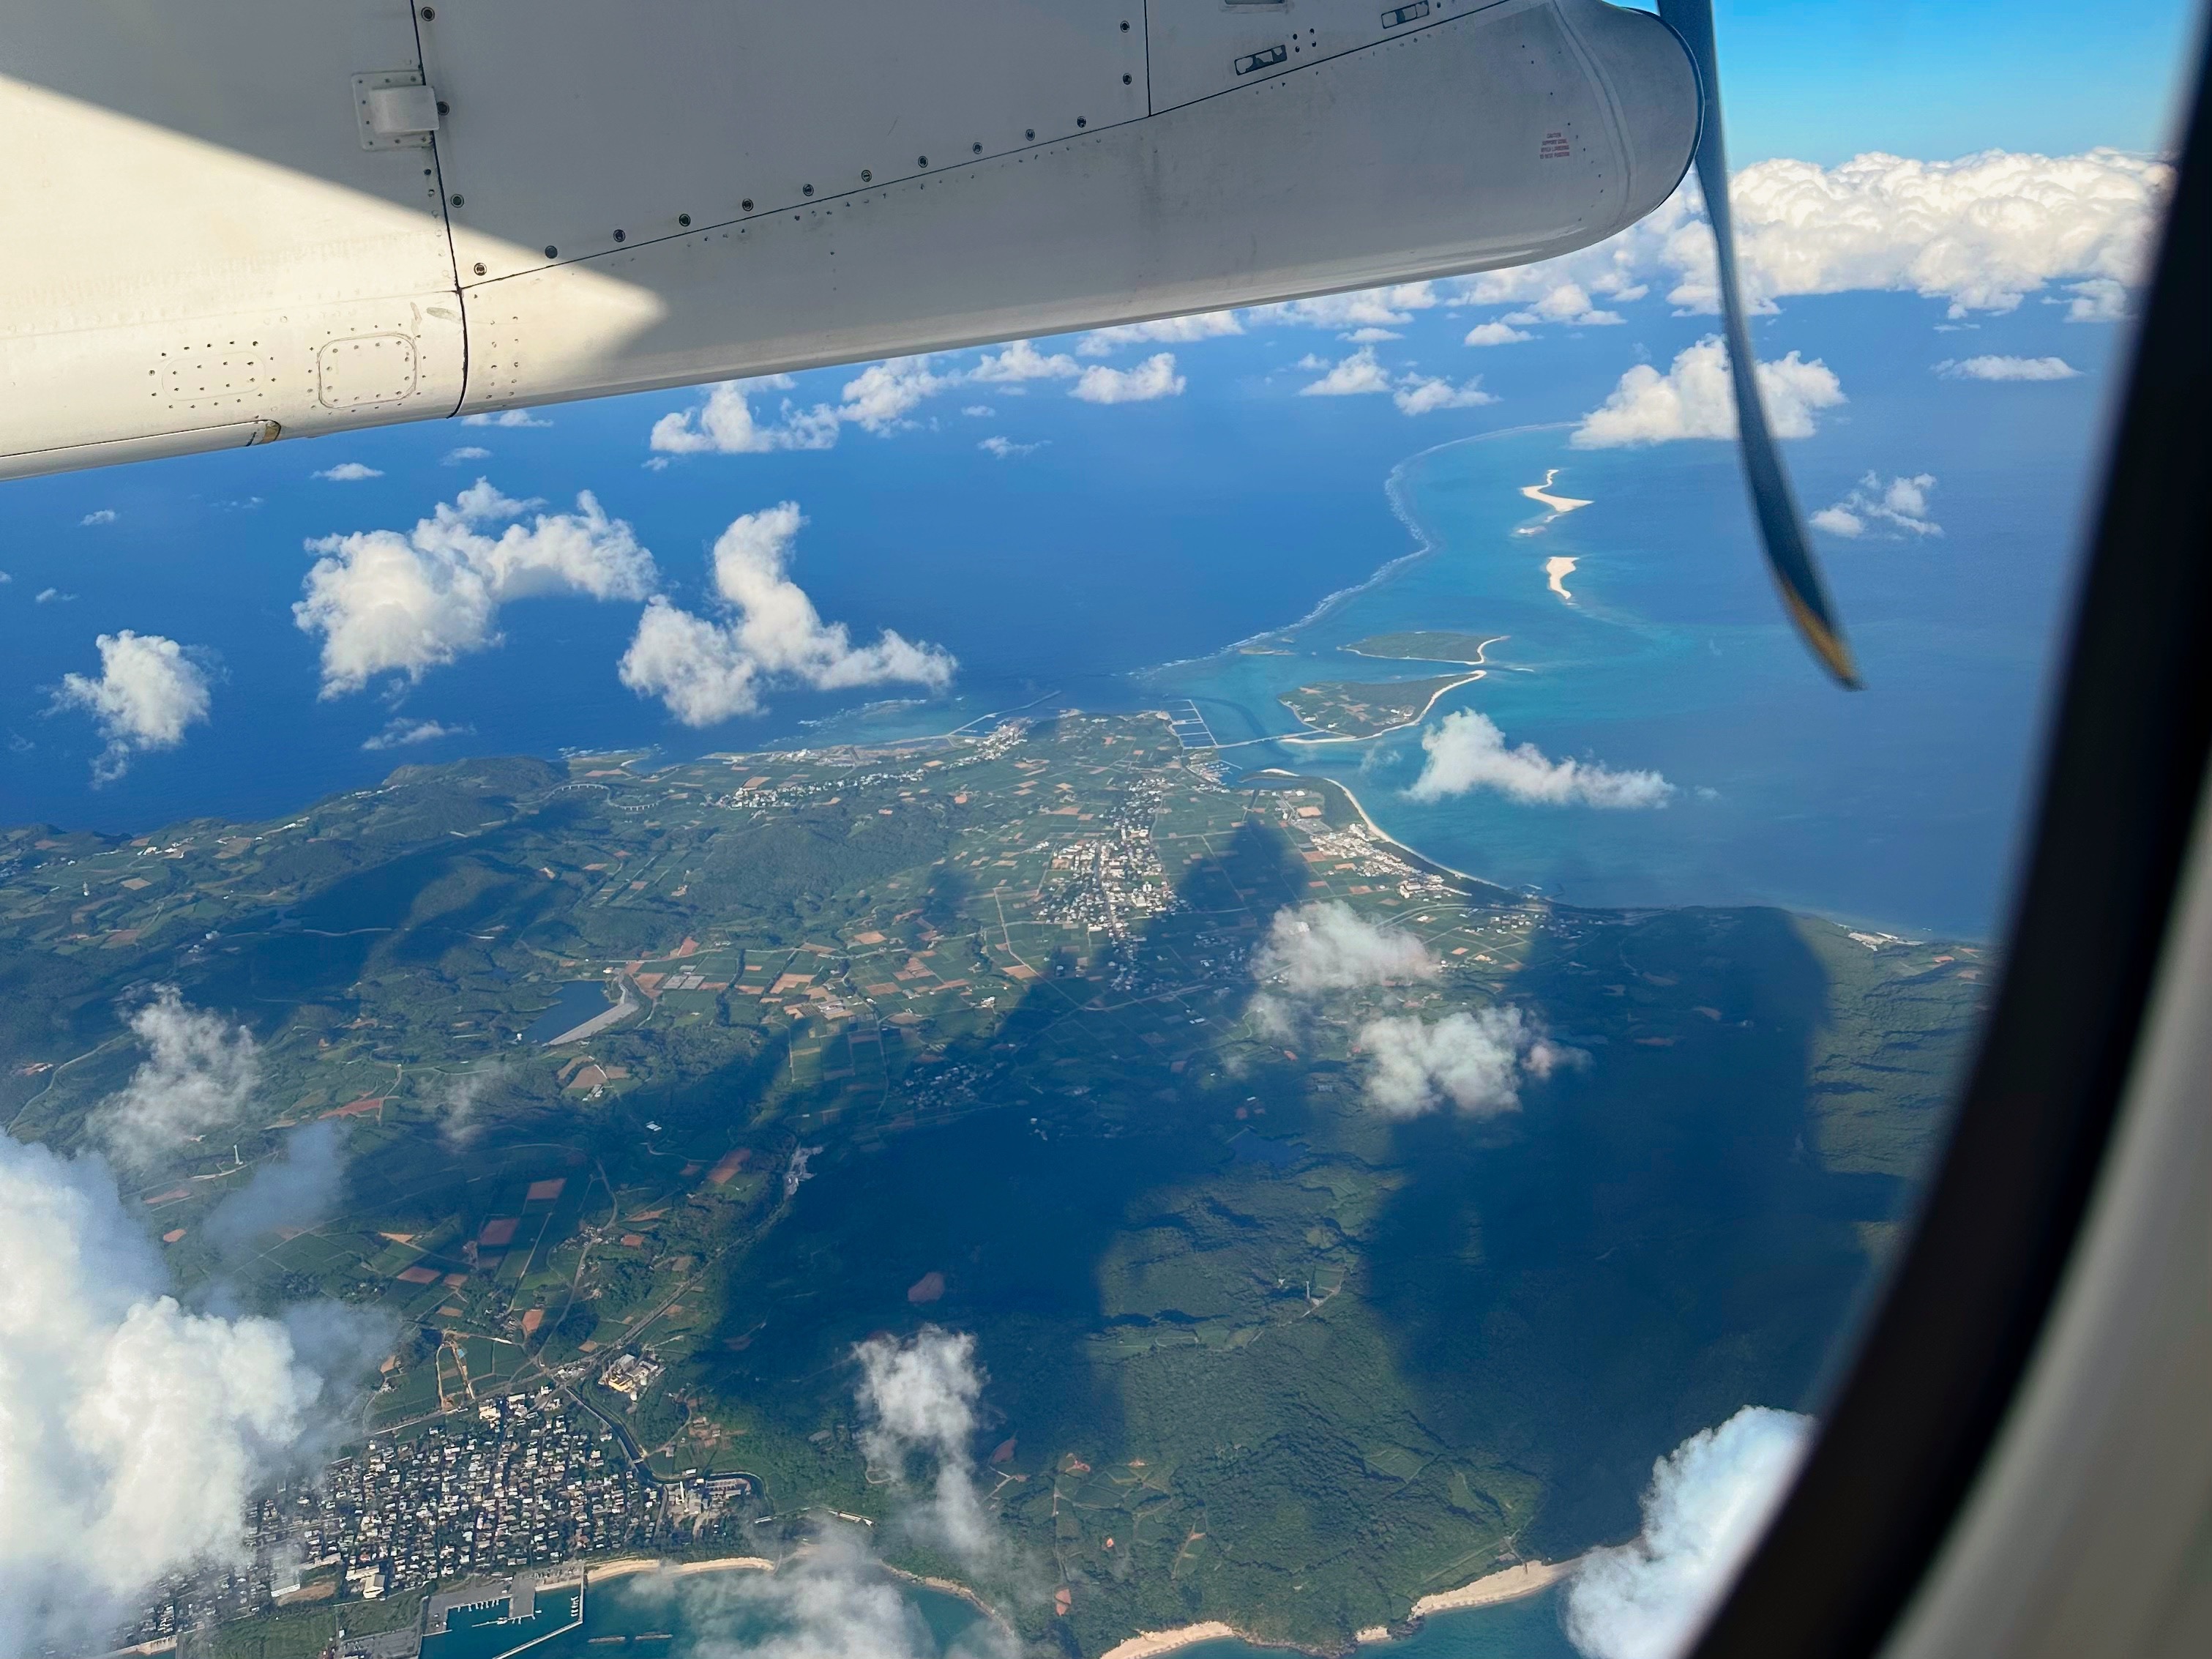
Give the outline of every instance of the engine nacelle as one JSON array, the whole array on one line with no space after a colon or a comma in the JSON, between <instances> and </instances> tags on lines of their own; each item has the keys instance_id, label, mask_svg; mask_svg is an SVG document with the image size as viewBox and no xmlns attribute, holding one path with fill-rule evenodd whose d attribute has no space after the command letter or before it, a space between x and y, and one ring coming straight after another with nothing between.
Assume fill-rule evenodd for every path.
<instances>
[{"instance_id":1,"label":"engine nacelle","mask_svg":"<svg viewBox=\"0 0 2212 1659\"><path fill-rule=\"evenodd\" d=\"M0 152L9 157L0 258L0 477L976 343L1526 263L1592 244L1663 202L1687 167L1699 130L1698 78L1679 40L1655 17L1591 0L885 0L719 6L658 0L358 0L340 8L279 0L0 0Z\"/></svg>"}]
</instances>

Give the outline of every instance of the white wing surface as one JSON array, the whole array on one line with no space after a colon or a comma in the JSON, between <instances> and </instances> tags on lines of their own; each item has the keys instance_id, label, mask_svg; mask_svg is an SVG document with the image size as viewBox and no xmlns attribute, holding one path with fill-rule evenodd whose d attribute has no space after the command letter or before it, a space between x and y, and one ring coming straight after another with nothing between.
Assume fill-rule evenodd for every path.
<instances>
[{"instance_id":1,"label":"white wing surface","mask_svg":"<svg viewBox=\"0 0 2212 1659\"><path fill-rule=\"evenodd\" d=\"M1591 0L882 0L709 4L703 0L0 0L0 477L927 350L1525 263L1598 241L1663 202L1691 161L1699 123L1698 78L1679 40L1654 17Z\"/></svg>"}]
</instances>

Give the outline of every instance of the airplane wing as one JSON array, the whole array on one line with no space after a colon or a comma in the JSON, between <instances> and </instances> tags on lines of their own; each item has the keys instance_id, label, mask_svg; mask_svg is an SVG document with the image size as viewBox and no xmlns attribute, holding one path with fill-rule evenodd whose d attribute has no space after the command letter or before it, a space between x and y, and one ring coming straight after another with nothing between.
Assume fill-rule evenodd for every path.
<instances>
[{"instance_id":1,"label":"airplane wing","mask_svg":"<svg viewBox=\"0 0 2212 1659\"><path fill-rule=\"evenodd\" d=\"M0 477L958 346L1521 264L1600 241L1661 204L1688 167L1699 136L1699 80L1680 38L1654 15L1589 0L890 0L711 6L667 0L356 0L342 7L279 0L0 0L0 153L10 157L0 258Z\"/></svg>"}]
</instances>

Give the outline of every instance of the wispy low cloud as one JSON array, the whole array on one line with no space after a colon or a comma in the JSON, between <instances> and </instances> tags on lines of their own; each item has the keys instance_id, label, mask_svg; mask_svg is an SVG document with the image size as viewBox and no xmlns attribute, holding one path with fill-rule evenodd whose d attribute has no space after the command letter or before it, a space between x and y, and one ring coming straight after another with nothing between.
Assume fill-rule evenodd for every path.
<instances>
[{"instance_id":1,"label":"wispy low cloud","mask_svg":"<svg viewBox=\"0 0 2212 1659\"><path fill-rule=\"evenodd\" d=\"M1485 1118L1518 1109L1522 1081L1547 1079L1561 1067L1587 1064L1587 1054L1552 1042L1540 1023L1515 1006L1453 1012L1432 1022L1413 1016L1384 1018L1368 1022L1358 1030L1358 1045L1370 1061L1364 1097L1378 1113L1395 1119L1417 1116L1448 1103L1463 1115Z\"/></svg>"},{"instance_id":2,"label":"wispy low cloud","mask_svg":"<svg viewBox=\"0 0 2212 1659\"><path fill-rule=\"evenodd\" d=\"M1002 435L993 435L980 441L977 447L1000 460L1004 460L1032 453L1047 446L1049 441L1018 442Z\"/></svg>"},{"instance_id":3,"label":"wispy low cloud","mask_svg":"<svg viewBox=\"0 0 2212 1659\"><path fill-rule=\"evenodd\" d=\"M208 721L211 702L209 675L188 648L165 636L124 631L95 638L102 668L98 677L66 673L53 696L52 711L79 710L91 714L107 746L92 765L94 783L107 783L124 775L135 755L179 747L190 726Z\"/></svg>"},{"instance_id":4,"label":"wispy low cloud","mask_svg":"<svg viewBox=\"0 0 2212 1659\"><path fill-rule=\"evenodd\" d=\"M1423 732L1421 742L1426 757L1422 771L1406 793L1415 800L1432 801L1487 788L1523 804L1632 809L1662 807L1676 791L1658 771L1615 770L1601 763L1569 757L1553 761L1528 742L1509 749L1498 727L1484 714L1460 709Z\"/></svg>"},{"instance_id":5,"label":"wispy low cloud","mask_svg":"<svg viewBox=\"0 0 2212 1659\"><path fill-rule=\"evenodd\" d=\"M1814 528L1841 537L1856 539L1871 531L1921 537L1942 536L1942 529L1928 516L1928 496L1937 483L1931 473L1892 477L1885 483L1876 473L1868 472L1855 489L1838 501L1812 514L1809 522Z\"/></svg>"},{"instance_id":6,"label":"wispy low cloud","mask_svg":"<svg viewBox=\"0 0 2212 1659\"><path fill-rule=\"evenodd\" d=\"M503 1063L478 1069L445 1082L430 1103L439 1119L441 1137L448 1148L459 1152L473 1143L484 1128L483 1111L488 1097L508 1074Z\"/></svg>"},{"instance_id":7,"label":"wispy low cloud","mask_svg":"<svg viewBox=\"0 0 2212 1659\"><path fill-rule=\"evenodd\" d=\"M462 417L461 424L471 427L494 427L506 428L549 428L555 423L526 410L512 409L495 414L487 412L473 414Z\"/></svg>"},{"instance_id":8,"label":"wispy low cloud","mask_svg":"<svg viewBox=\"0 0 2212 1659\"><path fill-rule=\"evenodd\" d=\"M1701 1431L1656 1462L1642 1504L1644 1528L1629 1545L1594 1551L1583 1558L1566 1590L1563 1620L1569 1638L1589 1659L1673 1659L1687 1651L1761 1537L1812 1441L1814 1425L1810 1418L1773 1408L1745 1407L1717 1428Z\"/></svg>"},{"instance_id":9,"label":"wispy low cloud","mask_svg":"<svg viewBox=\"0 0 2212 1659\"><path fill-rule=\"evenodd\" d=\"M223 1199L203 1224L206 1235L225 1255L234 1255L270 1232L308 1228L322 1221L334 1208L342 1186L346 1163L346 1135L340 1121L319 1121L294 1131L287 1139L281 1156L258 1166L246 1184Z\"/></svg>"},{"instance_id":10,"label":"wispy low cloud","mask_svg":"<svg viewBox=\"0 0 2212 1659\"><path fill-rule=\"evenodd\" d=\"M589 491L579 495L574 513L540 514L528 525L512 521L540 502L508 499L482 478L407 532L373 530L318 538L307 549L321 555L304 581L305 597L293 607L299 629L321 637L321 696L327 698L360 690L379 675L395 674L414 683L429 670L496 643L499 609L514 599L567 593L603 600L645 599L657 581L653 562L624 521L609 518Z\"/></svg>"},{"instance_id":11,"label":"wispy low cloud","mask_svg":"<svg viewBox=\"0 0 2212 1659\"><path fill-rule=\"evenodd\" d=\"M473 726L445 724L434 720L410 720L396 717L360 745L365 751L376 752L428 743L472 733Z\"/></svg>"},{"instance_id":12,"label":"wispy low cloud","mask_svg":"<svg viewBox=\"0 0 2212 1659\"><path fill-rule=\"evenodd\" d=\"M658 1572L619 1579L603 1593L626 1605L641 1624L707 1632L695 1648L701 1659L1018 1659L1021 1644L993 1620L978 1620L946 1650L900 1584L887 1573L854 1528L834 1528L771 1571Z\"/></svg>"},{"instance_id":13,"label":"wispy low cloud","mask_svg":"<svg viewBox=\"0 0 2212 1659\"><path fill-rule=\"evenodd\" d=\"M493 453L489 449L478 445L465 445L449 450L442 459L443 465L456 465L489 459Z\"/></svg>"},{"instance_id":14,"label":"wispy low cloud","mask_svg":"<svg viewBox=\"0 0 2212 1659\"><path fill-rule=\"evenodd\" d=\"M64 1161L48 1150L0 1136L0 1258L8 1263L8 1293L0 1298L0 1492L6 1492L9 1524L0 1526L0 1649L13 1654L106 1646L114 1623L161 1577L203 1564L243 1567L252 1557L245 1522L249 1498L313 1437L336 1421L343 1399L337 1382L362 1357L368 1328L335 1308L289 1322L188 1314L167 1291L164 1271L98 1158Z\"/></svg>"},{"instance_id":15,"label":"wispy low cloud","mask_svg":"<svg viewBox=\"0 0 2212 1659\"><path fill-rule=\"evenodd\" d=\"M1601 407L1585 415L1570 440L1574 447L1586 448L1641 446L1690 439L1735 439L1738 429L1726 349L1718 336L1708 336L1680 352L1665 374L1645 363L1631 367ZM1815 430L1814 412L1847 401L1836 375L1821 361L1803 362L1794 350L1778 362L1757 363L1756 374L1771 431L1777 438L1807 438Z\"/></svg>"},{"instance_id":16,"label":"wispy low cloud","mask_svg":"<svg viewBox=\"0 0 2212 1659\"><path fill-rule=\"evenodd\" d=\"M100 508L87 514L80 519L80 526L94 526L108 525L117 522L119 516L116 510L110 508Z\"/></svg>"},{"instance_id":17,"label":"wispy low cloud","mask_svg":"<svg viewBox=\"0 0 2212 1659\"><path fill-rule=\"evenodd\" d=\"M1999 381L2054 381L2080 377L2081 372L2057 356L2027 357L1990 355L1960 360L1945 360L1935 365L1935 371L1945 378Z\"/></svg>"},{"instance_id":18,"label":"wispy low cloud","mask_svg":"<svg viewBox=\"0 0 2212 1659\"><path fill-rule=\"evenodd\" d=\"M618 669L622 683L641 696L656 696L679 721L700 727L760 710L763 690L778 678L824 690L890 683L913 683L939 691L950 683L957 664L939 647L911 642L886 629L872 645L856 646L844 623L823 623L808 595L787 574L793 545L805 520L796 502L787 501L766 511L740 516L719 538L713 554L714 588L724 614L706 618L680 609L661 595L653 597Z\"/></svg>"},{"instance_id":19,"label":"wispy low cloud","mask_svg":"<svg viewBox=\"0 0 2212 1659\"><path fill-rule=\"evenodd\" d=\"M934 1467L934 1497L908 1521L969 1562L982 1562L994 1554L995 1543L975 1486L976 1408L985 1378L976 1362L975 1336L926 1326L910 1340L877 1335L854 1347L852 1356L862 1370L857 1396L863 1424L860 1443L871 1468L905 1485L916 1459Z\"/></svg>"},{"instance_id":20,"label":"wispy low cloud","mask_svg":"<svg viewBox=\"0 0 2212 1659\"><path fill-rule=\"evenodd\" d=\"M380 470L354 461L346 461L313 473L312 477L319 480L337 482L355 482L378 478L385 476Z\"/></svg>"},{"instance_id":21,"label":"wispy low cloud","mask_svg":"<svg viewBox=\"0 0 2212 1659\"><path fill-rule=\"evenodd\" d=\"M1131 369L1118 370L1097 363L1085 368L1068 394L1078 400L1101 404L1116 404L1152 401L1181 395L1187 388L1187 380L1176 372L1176 357L1170 352L1154 354Z\"/></svg>"},{"instance_id":22,"label":"wispy low cloud","mask_svg":"<svg viewBox=\"0 0 2212 1659\"><path fill-rule=\"evenodd\" d=\"M190 1006L176 985L163 984L130 1017L130 1029L147 1052L123 1089L100 1103L89 1120L94 1135L119 1163L134 1168L151 1165L211 1129L237 1121L258 1087L261 1074L259 1049L249 1030L219 1014Z\"/></svg>"}]
</instances>

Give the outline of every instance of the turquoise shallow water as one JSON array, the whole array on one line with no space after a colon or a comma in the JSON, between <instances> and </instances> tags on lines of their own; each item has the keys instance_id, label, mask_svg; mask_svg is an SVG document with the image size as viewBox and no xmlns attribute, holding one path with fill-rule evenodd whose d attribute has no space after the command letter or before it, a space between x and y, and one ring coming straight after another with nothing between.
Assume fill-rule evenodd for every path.
<instances>
[{"instance_id":1,"label":"turquoise shallow water","mask_svg":"<svg viewBox=\"0 0 2212 1659\"><path fill-rule=\"evenodd\" d=\"M1732 457L1715 446L1642 454L1576 452L1558 429L1503 434L1437 447L1400 465L1387 486L1412 550L1292 627L1134 677L1146 701L1190 697L1237 768L1286 767L1343 781L1386 829L1441 861L1499 882L1591 905L1776 902L1895 928L1983 934L1997 922L2052 638L2061 571L2019 561L2002 489L1954 516L1971 526L1940 544L1854 546L1829 556L1870 689L1850 695L1826 684L1782 620L1762 571L1741 546ZM1659 770L1676 787L1663 808L1636 811L1528 805L1486 791L1424 804L1405 793L1424 763L1419 730L1330 745L1279 740L1301 729L1278 697L1302 684L1435 676L1438 665L1381 662L1340 648L1367 635L1419 629L1501 635L1484 678L1444 694L1423 729L1459 708L1481 711L1515 744L1624 769ZM1520 493L1558 468L1554 492L1591 504L1559 515ZM1547 562L1576 562L1553 591Z\"/></svg>"},{"instance_id":2,"label":"turquoise shallow water","mask_svg":"<svg viewBox=\"0 0 2212 1659\"><path fill-rule=\"evenodd\" d=\"M573 1591L543 1598L532 1620L506 1620L504 1604L453 1611L445 1634L426 1639L423 1659L503 1659L526 1650L532 1659L678 1659L711 1645L726 1653L759 1646L789 1629L742 1601L751 1575L714 1573L691 1579L673 1593L669 1581L641 1577L618 1580L588 1592L581 1625L571 1630ZM1556 1591L1518 1602L1437 1615L1413 1636L1366 1650L1382 1659L1575 1659L1559 1625ZM975 1651L985 1632L982 1615L962 1598L917 1586L903 1586L902 1595L939 1656ZM1281 1651L1225 1639L1179 1650L1188 1659L1256 1659Z\"/></svg>"}]
</instances>

